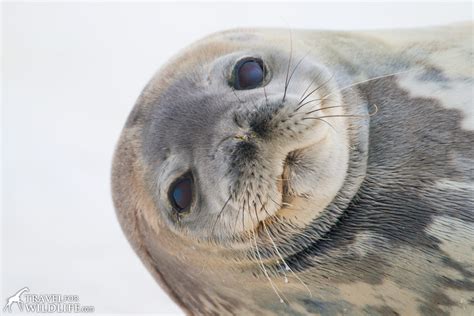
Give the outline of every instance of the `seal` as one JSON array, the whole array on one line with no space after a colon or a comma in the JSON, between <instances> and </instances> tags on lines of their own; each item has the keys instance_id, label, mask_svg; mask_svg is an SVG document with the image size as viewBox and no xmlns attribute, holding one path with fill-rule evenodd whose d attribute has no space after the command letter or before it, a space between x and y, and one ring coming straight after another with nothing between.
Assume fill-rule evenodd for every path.
<instances>
[{"instance_id":1,"label":"seal","mask_svg":"<svg viewBox=\"0 0 474 316\"><path fill-rule=\"evenodd\" d=\"M131 245L157 281L186 313L209 315L302 315L306 314L395 315L466 315L474 312L474 138L472 46L472 23L416 29L354 32L268 29L237 29L210 35L185 49L165 65L146 86L127 120L116 149L112 171L113 198L119 221Z\"/></svg>"}]
</instances>

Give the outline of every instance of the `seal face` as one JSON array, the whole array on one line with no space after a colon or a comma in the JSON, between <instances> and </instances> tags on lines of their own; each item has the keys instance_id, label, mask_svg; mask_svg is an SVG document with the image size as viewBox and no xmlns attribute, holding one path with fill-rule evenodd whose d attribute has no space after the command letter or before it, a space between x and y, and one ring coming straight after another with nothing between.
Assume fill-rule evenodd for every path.
<instances>
[{"instance_id":1,"label":"seal face","mask_svg":"<svg viewBox=\"0 0 474 316\"><path fill-rule=\"evenodd\" d=\"M465 72L471 54L469 25L425 30L402 31L395 39L390 32L357 33L302 31L290 33L279 30L233 30L212 35L189 47L160 70L144 90L127 121L116 151L113 168L113 196L119 220L134 249L157 280L182 308L191 314L237 313L300 314L433 314L473 311L474 269L473 132L471 118L459 105L472 106L472 72ZM439 41L448 37L453 39L449 44Z\"/></svg>"},{"instance_id":2,"label":"seal face","mask_svg":"<svg viewBox=\"0 0 474 316\"><path fill-rule=\"evenodd\" d=\"M176 76L146 115L142 135L142 154L146 166L154 166L147 171L147 187L151 188L151 197L162 213L170 228L176 232L199 240L218 240L224 243L242 238L242 233L256 228L261 221L283 216L288 219L280 224L284 226L292 221L303 226L320 215L335 196L344 181L349 158L349 138L340 93L334 88L328 71L311 60L300 57L300 63L293 73L288 67L288 52L271 50L263 46L251 49L232 51L200 60L201 64L193 68L191 76L184 70L184 75ZM189 182L187 207L176 207L175 187L183 178L194 179ZM331 123L325 120L325 116L340 116L341 120ZM293 76L299 76L298 86L291 90ZM356 107L352 112L362 112L362 106ZM165 147L167 154L165 158L161 153ZM179 72L179 66L173 65L173 69ZM321 166L332 170L326 173ZM295 203L297 207L284 207Z\"/></svg>"}]
</instances>

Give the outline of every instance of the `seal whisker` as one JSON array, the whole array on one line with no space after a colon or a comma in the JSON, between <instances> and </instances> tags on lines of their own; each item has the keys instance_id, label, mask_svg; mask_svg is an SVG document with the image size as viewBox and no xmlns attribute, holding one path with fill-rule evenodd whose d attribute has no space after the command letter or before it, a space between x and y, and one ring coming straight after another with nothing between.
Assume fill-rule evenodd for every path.
<instances>
[{"instance_id":1,"label":"seal whisker","mask_svg":"<svg viewBox=\"0 0 474 316\"><path fill-rule=\"evenodd\" d=\"M297 63L293 69L288 79L287 86L286 88L288 88L292 78L298 68L303 61L309 54L311 51L310 49Z\"/></svg>"},{"instance_id":2,"label":"seal whisker","mask_svg":"<svg viewBox=\"0 0 474 316\"><path fill-rule=\"evenodd\" d=\"M280 209L284 206L290 207L294 207L295 206L291 204L286 202L282 202L281 204L276 202L269 194L268 197L273 203L275 203ZM269 214L268 213L267 211L268 216L269 216L276 217ZM265 209L264 209L265 211L267 210Z\"/></svg>"},{"instance_id":3,"label":"seal whisker","mask_svg":"<svg viewBox=\"0 0 474 316\"><path fill-rule=\"evenodd\" d=\"M285 284L286 283L288 283L288 278L286 272L286 263L283 258L280 254L271 236L266 228L266 226L265 221L262 221L262 225L272 243L277 254L282 261L285 266L285 269L282 270L284 277ZM268 213L265 208L263 204L262 207L267 215ZM280 263L278 262L277 262L278 264Z\"/></svg>"},{"instance_id":4,"label":"seal whisker","mask_svg":"<svg viewBox=\"0 0 474 316\"><path fill-rule=\"evenodd\" d=\"M313 77L313 78L310 83L303 92L300 98L300 102L301 101L314 82L321 77L322 71L319 71L317 76Z\"/></svg>"},{"instance_id":5,"label":"seal whisker","mask_svg":"<svg viewBox=\"0 0 474 316\"><path fill-rule=\"evenodd\" d=\"M274 292L277 296L279 299L281 303L286 303L289 301L288 300L280 289L274 283L269 274L263 262L258 245L255 229L254 227L251 231L252 232L253 240L255 244L255 248L258 258L259 266L269 282ZM251 218L252 220L252 215Z\"/></svg>"},{"instance_id":6,"label":"seal whisker","mask_svg":"<svg viewBox=\"0 0 474 316\"><path fill-rule=\"evenodd\" d=\"M296 112L301 109L301 108L307 104L318 101L329 101L329 102L333 101L337 101L338 100L331 99L327 99L317 98L319 99L315 99L311 100L299 105L294 111L295 112Z\"/></svg>"},{"instance_id":7,"label":"seal whisker","mask_svg":"<svg viewBox=\"0 0 474 316\"><path fill-rule=\"evenodd\" d=\"M270 218L271 218L277 222L281 222L280 218L276 216L273 216L267 212L269 211L265 210L267 209L263 207L263 209L267 215L269 219ZM259 195L257 195L257 197L259 200L261 205L263 206L264 204L261 199Z\"/></svg>"},{"instance_id":8,"label":"seal whisker","mask_svg":"<svg viewBox=\"0 0 474 316\"><path fill-rule=\"evenodd\" d=\"M242 231L244 234L245 230L245 224L244 219L245 215L244 202L242 204Z\"/></svg>"},{"instance_id":9,"label":"seal whisker","mask_svg":"<svg viewBox=\"0 0 474 316\"><path fill-rule=\"evenodd\" d=\"M337 92L340 92L347 89L355 86L361 84L380 79L398 75L410 72L417 70L418 69L411 69L403 71L402 71L384 75L374 77L364 80L354 83L350 84L330 93L323 97L323 99Z\"/></svg>"},{"instance_id":10,"label":"seal whisker","mask_svg":"<svg viewBox=\"0 0 474 316\"><path fill-rule=\"evenodd\" d=\"M298 104L300 104L306 100L307 98L330 82L333 78L335 74L333 72L330 77L321 84L316 87L316 88L312 90L301 99ZM313 80L312 84L314 82Z\"/></svg>"},{"instance_id":11,"label":"seal whisker","mask_svg":"<svg viewBox=\"0 0 474 316\"><path fill-rule=\"evenodd\" d=\"M285 270L290 271L293 276L304 286L309 293L311 298L312 296L313 298L311 290L309 288L306 283L304 283L301 279L289 266L281 254L273 239L272 238L270 233L264 221L262 223L265 230L272 244L280 259L283 263L285 267ZM288 280L285 272L285 281L287 284Z\"/></svg>"},{"instance_id":12,"label":"seal whisker","mask_svg":"<svg viewBox=\"0 0 474 316\"><path fill-rule=\"evenodd\" d=\"M285 283L288 283L288 278L286 272L286 268L281 272L283 272L284 278ZM254 208L255 214L257 221L257 228L260 221L258 217L257 210L256 206L255 205ZM267 213L263 204L262 205L262 210L263 208L268 215L268 211ZM265 228L265 222L263 219L262 224ZM286 265L286 261L285 263L284 260L280 255L281 261L282 259L285 265ZM270 235L267 236L269 236L272 242L274 241L272 240ZM279 254L278 249L276 249L277 253L278 254ZM268 232L266 233L268 234Z\"/></svg>"},{"instance_id":13,"label":"seal whisker","mask_svg":"<svg viewBox=\"0 0 474 316\"><path fill-rule=\"evenodd\" d=\"M247 189L246 194L247 192L247 210L250 214L250 193ZM253 222L252 217L249 215L252 222Z\"/></svg>"},{"instance_id":14,"label":"seal whisker","mask_svg":"<svg viewBox=\"0 0 474 316\"><path fill-rule=\"evenodd\" d=\"M289 300L285 297L283 293L274 283L270 277L261 257L261 255L258 246L254 230L252 230L253 235L255 244L255 246L260 263L260 266L262 269L273 290L279 299L281 303L287 303ZM283 295L285 299L282 298ZM280 294L279 292L281 292L281 296Z\"/></svg>"},{"instance_id":15,"label":"seal whisker","mask_svg":"<svg viewBox=\"0 0 474 316\"><path fill-rule=\"evenodd\" d=\"M234 88L232 88L233 93L235 97L236 97L240 104L241 104L245 103L238 97L237 93L236 93ZM253 99L250 99L250 100L254 107L257 112L258 110L258 108Z\"/></svg>"},{"instance_id":16,"label":"seal whisker","mask_svg":"<svg viewBox=\"0 0 474 316\"><path fill-rule=\"evenodd\" d=\"M258 113L259 110L257 105L256 104L253 99L250 99L250 101L252 104L256 112L257 111Z\"/></svg>"},{"instance_id":17,"label":"seal whisker","mask_svg":"<svg viewBox=\"0 0 474 316\"><path fill-rule=\"evenodd\" d=\"M238 208L236 214L234 228L234 233L237 234L237 228L238 220L240 212L240 208Z\"/></svg>"},{"instance_id":18,"label":"seal whisker","mask_svg":"<svg viewBox=\"0 0 474 316\"><path fill-rule=\"evenodd\" d=\"M327 115L319 117L306 117L302 118L302 120L311 119L319 119L335 117L352 117L361 118L365 118L373 116L378 113L378 106L375 104L372 105L375 107L375 111L366 115L345 114L333 115Z\"/></svg>"},{"instance_id":19,"label":"seal whisker","mask_svg":"<svg viewBox=\"0 0 474 316\"><path fill-rule=\"evenodd\" d=\"M213 227L211 233L212 236L214 234L215 226L225 209L225 208L231 199L232 197L232 193L231 193L226 201L218 214L217 218L216 219L214 222Z\"/></svg>"},{"instance_id":20,"label":"seal whisker","mask_svg":"<svg viewBox=\"0 0 474 316\"><path fill-rule=\"evenodd\" d=\"M274 200L269 194L268 197L272 202L274 202L280 209L282 206L282 205Z\"/></svg>"},{"instance_id":21,"label":"seal whisker","mask_svg":"<svg viewBox=\"0 0 474 316\"><path fill-rule=\"evenodd\" d=\"M323 110L334 108L339 108L344 107L340 105L338 106L330 106L321 108L307 112L304 114L309 114Z\"/></svg>"},{"instance_id":22,"label":"seal whisker","mask_svg":"<svg viewBox=\"0 0 474 316\"><path fill-rule=\"evenodd\" d=\"M233 88L231 89L234 95L241 104L244 103L238 96L235 90L235 88Z\"/></svg>"},{"instance_id":23,"label":"seal whisker","mask_svg":"<svg viewBox=\"0 0 474 316\"><path fill-rule=\"evenodd\" d=\"M306 117L302 118L302 120L313 119L318 119L334 117L357 117L359 118L368 117L368 115L358 115L344 114L340 114L338 115L329 115L318 117Z\"/></svg>"},{"instance_id":24,"label":"seal whisker","mask_svg":"<svg viewBox=\"0 0 474 316\"><path fill-rule=\"evenodd\" d=\"M288 82L290 68L291 64L293 47L292 43L292 33L291 29L289 29L290 41L290 52L289 57L287 70L286 75L285 83L284 94L282 100L282 102L284 102L286 97L289 81Z\"/></svg>"},{"instance_id":25,"label":"seal whisker","mask_svg":"<svg viewBox=\"0 0 474 316\"><path fill-rule=\"evenodd\" d=\"M310 119L319 120L327 124L328 125L337 133L337 131L332 124L331 124L326 120L323 119L327 117L333 117L331 116L324 116L322 117L305 117L301 119L304 120ZM334 117L336 117L335 115Z\"/></svg>"},{"instance_id":26,"label":"seal whisker","mask_svg":"<svg viewBox=\"0 0 474 316\"><path fill-rule=\"evenodd\" d=\"M301 105L305 100L315 92L317 91L331 81L334 76L334 73L332 73L329 79L328 79L316 88L314 89L309 93L301 100L300 100L298 104L300 106L294 111L298 111L304 105Z\"/></svg>"},{"instance_id":27,"label":"seal whisker","mask_svg":"<svg viewBox=\"0 0 474 316\"><path fill-rule=\"evenodd\" d=\"M282 221L281 217L277 216L276 214L272 215L269 213L268 212L266 208L263 208L263 209L269 218L271 218L277 222L277 223L281 223ZM268 197L268 198L280 208L281 208L284 206L288 206L292 207L293 205L289 204L291 203L282 202L282 204L277 203L269 194ZM258 195L257 196L261 204L263 205L262 201Z\"/></svg>"}]
</instances>

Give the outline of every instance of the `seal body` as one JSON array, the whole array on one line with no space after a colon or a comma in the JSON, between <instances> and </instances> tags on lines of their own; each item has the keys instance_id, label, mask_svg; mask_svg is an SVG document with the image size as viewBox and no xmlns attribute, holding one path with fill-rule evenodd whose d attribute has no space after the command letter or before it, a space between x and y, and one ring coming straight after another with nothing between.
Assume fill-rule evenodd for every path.
<instances>
[{"instance_id":1,"label":"seal body","mask_svg":"<svg viewBox=\"0 0 474 316\"><path fill-rule=\"evenodd\" d=\"M459 24L443 27L373 32L292 31L271 29L241 29L214 34L186 48L159 71L146 87L127 120L115 153L112 176L113 197L119 221L132 246L158 282L188 314L329 315L470 315L474 313L474 140L472 38L472 24ZM263 74L257 85L245 89L235 83L243 70L239 65L248 61ZM182 207L183 189L190 194L189 206Z\"/></svg>"}]
</instances>

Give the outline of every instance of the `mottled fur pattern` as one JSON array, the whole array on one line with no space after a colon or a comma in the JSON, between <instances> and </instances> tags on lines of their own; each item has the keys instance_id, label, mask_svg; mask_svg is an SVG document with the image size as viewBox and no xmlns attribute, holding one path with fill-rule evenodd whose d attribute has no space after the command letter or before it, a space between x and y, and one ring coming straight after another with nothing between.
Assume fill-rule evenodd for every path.
<instances>
[{"instance_id":1,"label":"mottled fur pattern","mask_svg":"<svg viewBox=\"0 0 474 316\"><path fill-rule=\"evenodd\" d=\"M373 32L292 31L265 29L232 30L211 35L187 48L160 70L144 90L128 119L117 147L112 172L113 196L119 220L128 239L148 269L167 292L188 314L205 315L246 314L271 315L339 314L360 315L474 315L474 142L472 36L471 23L444 27ZM265 87L238 92L229 87L229 77L236 60L249 56L262 58L268 68ZM185 172L192 172L195 180L193 203L189 214L177 217L167 198L170 184Z\"/></svg>"}]
</instances>

